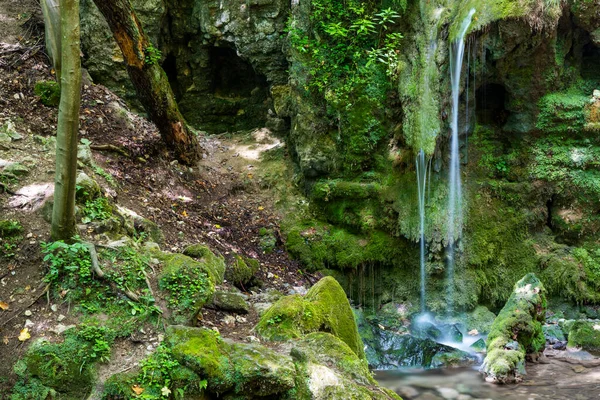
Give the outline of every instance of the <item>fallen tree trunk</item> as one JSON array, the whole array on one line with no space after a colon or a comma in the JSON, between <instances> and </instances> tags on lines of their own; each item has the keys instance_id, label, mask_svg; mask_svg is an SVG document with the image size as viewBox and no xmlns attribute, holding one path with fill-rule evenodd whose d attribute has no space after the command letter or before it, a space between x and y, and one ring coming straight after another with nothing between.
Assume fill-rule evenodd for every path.
<instances>
[{"instance_id":1,"label":"fallen tree trunk","mask_svg":"<svg viewBox=\"0 0 600 400\"><path fill-rule=\"evenodd\" d=\"M93 0L105 18L123 55L127 70L141 102L148 114L150 119L155 123L166 145L175 152L176 157L182 162L189 165L198 160L200 147L195 135L187 126L179 110L173 93L164 70L158 63L160 56L159 51L153 47L133 9L129 0Z\"/></svg>"}]
</instances>

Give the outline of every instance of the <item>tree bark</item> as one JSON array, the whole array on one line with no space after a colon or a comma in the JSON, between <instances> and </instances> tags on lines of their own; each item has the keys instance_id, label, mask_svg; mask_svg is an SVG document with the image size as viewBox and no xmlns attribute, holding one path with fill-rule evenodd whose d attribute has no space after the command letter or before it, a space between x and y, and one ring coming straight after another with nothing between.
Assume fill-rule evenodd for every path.
<instances>
[{"instance_id":1,"label":"tree bark","mask_svg":"<svg viewBox=\"0 0 600 400\"><path fill-rule=\"evenodd\" d=\"M175 152L176 157L185 164L191 164L199 158L199 145L195 135L187 126L180 112L166 74L158 62L158 52L152 45L134 11L129 0L93 0L105 18L109 25L114 37L122 52L129 75L140 99L150 118L157 126L166 145Z\"/></svg>"},{"instance_id":2,"label":"tree bark","mask_svg":"<svg viewBox=\"0 0 600 400\"><path fill-rule=\"evenodd\" d=\"M80 34L79 13L79 0L61 0L61 62L62 66L61 83L61 95L57 128L55 185L51 232L52 239L69 241L75 234L75 198L77 163L77 147L81 88Z\"/></svg>"}]
</instances>

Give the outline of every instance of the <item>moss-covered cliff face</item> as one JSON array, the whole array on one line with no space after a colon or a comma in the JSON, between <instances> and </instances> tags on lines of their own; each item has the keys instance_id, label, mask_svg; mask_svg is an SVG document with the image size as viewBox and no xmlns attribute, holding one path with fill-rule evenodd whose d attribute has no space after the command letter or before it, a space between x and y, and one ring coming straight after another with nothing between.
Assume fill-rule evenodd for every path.
<instances>
[{"instance_id":1,"label":"moss-covered cliff face","mask_svg":"<svg viewBox=\"0 0 600 400\"><path fill-rule=\"evenodd\" d=\"M499 0L442 1L434 8L429 2L301 0L289 4L278 0L253 0L244 4L187 0L133 1L162 56L161 60L189 122L210 132L231 131L266 125L287 135L287 146L298 169L299 182L310 201L311 213L289 217L284 227L288 250L312 270L324 270L338 278L353 301L375 307L390 300L418 303L418 217L415 155L423 149L427 160L426 217L428 309L444 310L447 222L450 92L449 55L460 24L473 7L476 11L468 31L461 85L459 131L461 144L465 224L457 252L454 307L469 309L480 303L498 309L511 294L512 284L528 272L535 272L551 295L578 302L599 302L600 255L596 248L599 227L600 150L597 138L600 122L600 76L600 5L597 1ZM83 6L87 67L94 78L113 86L126 85L125 77L113 68L120 55L109 49L101 54L95 50L109 35L86 0Z\"/></svg>"}]
</instances>

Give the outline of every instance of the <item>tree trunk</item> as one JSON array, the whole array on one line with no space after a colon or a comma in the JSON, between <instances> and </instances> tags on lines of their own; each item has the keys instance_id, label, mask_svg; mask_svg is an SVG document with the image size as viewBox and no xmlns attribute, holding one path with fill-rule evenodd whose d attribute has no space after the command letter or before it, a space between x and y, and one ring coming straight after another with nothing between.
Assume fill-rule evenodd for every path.
<instances>
[{"instance_id":1,"label":"tree trunk","mask_svg":"<svg viewBox=\"0 0 600 400\"><path fill-rule=\"evenodd\" d=\"M61 0L61 62L62 66L61 83L61 95L57 128L55 184L51 234L53 240L70 240L75 234L75 197L77 165L77 146L79 122L81 74L80 49L79 0Z\"/></svg>"},{"instance_id":2,"label":"tree trunk","mask_svg":"<svg viewBox=\"0 0 600 400\"><path fill-rule=\"evenodd\" d=\"M61 31L60 8L58 0L42 0L41 3L44 19L46 46L47 52L51 59L56 73L57 82L60 84L61 80Z\"/></svg>"},{"instance_id":3,"label":"tree trunk","mask_svg":"<svg viewBox=\"0 0 600 400\"><path fill-rule=\"evenodd\" d=\"M145 33L131 5L129 0L94 0L94 2L104 16L112 31L113 35L123 54L127 70L139 97L150 118L157 126L166 145L174 151L178 159L184 163L191 164L199 158L199 145L195 135L188 128L179 110L165 72L158 63L161 54L155 49Z\"/></svg>"}]
</instances>

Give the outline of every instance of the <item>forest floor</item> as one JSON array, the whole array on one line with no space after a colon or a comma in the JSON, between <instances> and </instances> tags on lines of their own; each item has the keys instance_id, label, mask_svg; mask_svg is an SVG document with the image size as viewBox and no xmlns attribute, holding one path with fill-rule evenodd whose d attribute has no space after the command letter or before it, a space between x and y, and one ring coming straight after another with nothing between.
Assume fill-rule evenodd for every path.
<instances>
[{"instance_id":1,"label":"forest floor","mask_svg":"<svg viewBox=\"0 0 600 400\"><path fill-rule=\"evenodd\" d=\"M264 283L262 289L245 290L249 303L264 301L264 293L275 291L285 294L310 287L319 278L302 272L297 263L289 259L279 232L280 216L278 212L276 189L293 190L289 174L280 162L273 171L260 157L263 150L275 150L284 155L284 146L267 129L200 137L205 153L201 162L192 167L177 164L164 147L154 125L143 118L127 111L124 103L107 89L84 80L80 119L80 138L92 148L92 159L85 168L87 173L100 183L104 195L117 205L130 209L158 224L166 238L161 250L179 252L189 244L204 243L231 263L235 254L255 258L261 263L257 278ZM24 231L17 241L0 241L0 393L8 393L15 380L13 366L35 339L57 340L65 329L78 323L84 317L75 305L51 296L44 278L48 270L40 244L49 241L50 226L39 207L51 195L54 176L54 154L51 137L55 136L58 108L44 106L34 91L35 82L54 79L48 60L31 31L22 22L12 0L0 3L0 32L11 33L2 37L4 52L0 49L0 131L14 128L18 138L0 144L0 170L10 163L16 162L26 167L27 172L0 181L0 220L18 220ZM110 365L101 367L100 376L131 368L157 345L161 334L156 325L118 340L115 344ZM233 319L225 312L205 309L196 324L218 329L222 336L240 341L252 336L252 330L258 319L258 312L251 306L249 314ZM32 185L44 185L34 201L18 205L19 189ZM262 228L275 232L275 250L266 254L260 244ZM88 241L97 243L107 238L80 224L80 235ZM22 341L18 337L25 327L32 338ZM154 271L149 277L153 288L160 271ZM232 284L224 283L222 290L230 289ZM15 25L30 32L19 32Z\"/></svg>"}]
</instances>

